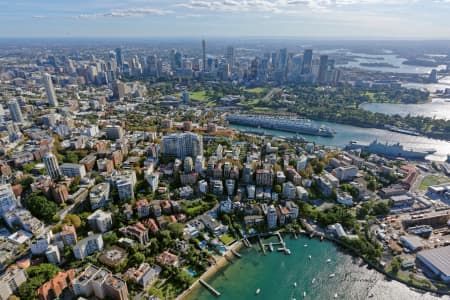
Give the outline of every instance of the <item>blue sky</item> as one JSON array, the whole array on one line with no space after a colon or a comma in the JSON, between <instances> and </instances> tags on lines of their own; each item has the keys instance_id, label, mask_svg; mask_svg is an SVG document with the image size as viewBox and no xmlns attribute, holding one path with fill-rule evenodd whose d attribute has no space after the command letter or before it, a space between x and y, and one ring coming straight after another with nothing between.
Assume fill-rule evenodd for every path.
<instances>
[{"instance_id":1,"label":"blue sky","mask_svg":"<svg viewBox=\"0 0 450 300\"><path fill-rule=\"evenodd\" d=\"M423 39L450 39L450 0L216 0L125 0L121 1L105 0L0 0L0 37L200 37L238 37L253 36L320 38L342 38L375 39L379 38L406 39L416 38Z\"/></svg>"}]
</instances>

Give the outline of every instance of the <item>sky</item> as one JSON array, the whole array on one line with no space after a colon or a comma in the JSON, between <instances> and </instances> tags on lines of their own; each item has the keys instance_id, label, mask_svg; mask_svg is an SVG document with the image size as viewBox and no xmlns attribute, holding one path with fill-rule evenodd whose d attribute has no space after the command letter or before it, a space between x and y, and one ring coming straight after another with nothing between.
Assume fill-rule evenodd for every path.
<instances>
[{"instance_id":1,"label":"sky","mask_svg":"<svg viewBox=\"0 0 450 300\"><path fill-rule=\"evenodd\" d=\"M165 37L169 38L182 37L297 37L319 39L450 39L450 0L124 0L120 1L106 0L0 0L0 38L29 37L99 37L106 38Z\"/></svg>"}]
</instances>

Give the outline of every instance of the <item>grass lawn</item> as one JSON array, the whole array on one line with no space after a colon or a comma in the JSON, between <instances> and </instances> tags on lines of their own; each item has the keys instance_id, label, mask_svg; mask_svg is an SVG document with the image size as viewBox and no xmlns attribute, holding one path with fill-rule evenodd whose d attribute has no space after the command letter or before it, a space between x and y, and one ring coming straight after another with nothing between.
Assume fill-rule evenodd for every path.
<instances>
[{"instance_id":1,"label":"grass lawn","mask_svg":"<svg viewBox=\"0 0 450 300\"><path fill-rule=\"evenodd\" d=\"M237 105L249 107L251 106L253 107L257 105L260 101L260 99L251 99L253 100L249 100L244 102L241 102Z\"/></svg>"},{"instance_id":2,"label":"grass lawn","mask_svg":"<svg viewBox=\"0 0 450 300\"><path fill-rule=\"evenodd\" d=\"M223 235L219 237L219 239L224 245L228 245L229 244L235 240L235 238L228 234L223 234Z\"/></svg>"},{"instance_id":3,"label":"grass lawn","mask_svg":"<svg viewBox=\"0 0 450 300\"><path fill-rule=\"evenodd\" d=\"M450 181L448 178L442 176L428 175L430 176L426 176L422 181L419 188L421 190L425 190L430 186L437 185L448 182Z\"/></svg>"},{"instance_id":4,"label":"grass lawn","mask_svg":"<svg viewBox=\"0 0 450 300\"><path fill-rule=\"evenodd\" d=\"M273 108L265 107L255 107L251 110L257 112L265 112L273 110L271 109Z\"/></svg>"},{"instance_id":5,"label":"grass lawn","mask_svg":"<svg viewBox=\"0 0 450 300\"><path fill-rule=\"evenodd\" d=\"M208 99L208 97L206 95L206 91L204 90L200 91L194 92L189 92L190 96L190 98L196 100L200 101L204 101Z\"/></svg>"}]
</instances>

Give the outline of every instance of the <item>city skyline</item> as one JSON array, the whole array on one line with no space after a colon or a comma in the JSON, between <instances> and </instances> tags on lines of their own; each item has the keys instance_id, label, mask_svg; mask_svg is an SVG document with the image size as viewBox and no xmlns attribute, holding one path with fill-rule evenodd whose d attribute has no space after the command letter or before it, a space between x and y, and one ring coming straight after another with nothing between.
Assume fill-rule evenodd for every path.
<instances>
[{"instance_id":1,"label":"city skyline","mask_svg":"<svg viewBox=\"0 0 450 300\"><path fill-rule=\"evenodd\" d=\"M12 3L0 1L0 37L6 38L15 37L185 37L202 36L206 38L213 36L220 37L253 36L321 38L326 39L340 38L361 39L447 39L450 35L450 22L445 15L450 7L450 1L444 0L427 1L423 0L282 0L248 0L244 1L226 0L207 1L203 0L131 0L118 2L106 0L87 1L83 0L78 2L43 0L38 3L28 0L23 0Z\"/></svg>"}]
</instances>

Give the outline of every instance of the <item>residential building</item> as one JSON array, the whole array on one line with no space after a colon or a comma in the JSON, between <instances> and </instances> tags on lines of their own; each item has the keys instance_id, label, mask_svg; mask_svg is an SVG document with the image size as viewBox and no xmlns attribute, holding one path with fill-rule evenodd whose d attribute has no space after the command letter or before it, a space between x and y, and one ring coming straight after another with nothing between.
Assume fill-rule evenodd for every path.
<instances>
[{"instance_id":1,"label":"residential building","mask_svg":"<svg viewBox=\"0 0 450 300\"><path fill-rule=\"evenodd\" d=\"M273 173L271 170L265 169L257 169L256 172L256 185L263 186L272 186L273 182Z\"/></svg>"},{"instance_id":2,"label":"residential building","mask_svg":"<svg viewBox=\"0 0 450 300\"><path fill-rule=\"evenodd\" d=\"M0 300L8 300L10 296L14 294L17 290L19 286L27 281L27 276L25 270L24 270L20 268L15 268L10 270L4 274L0 277Z\"/></svg>"},{"instance_id":3,"label":"residential building","mask_svg":"<svg viewBox=\"0 0 450 300\"><path fill-rule=\"evenodd\" d=\"M62 175L61 171L59 167L57 158L56 157L53 153L46 153L43 157L43 161L48 175L53 179L56 179Z\"/></svg>"},{"instance_id":4,"label":"residential building","mask_svg":"<svg viewBox=\"0 0 450 300\"><path fill-rule=\"evenodd\" d=\"M138 200L136 203L136 209L138 217L138 218L142 218L146 217L150 215L150 206L147 200L145 199L141 199L143 200Z\"/></svg>"},{"instance_id":5,"label":"residential building","mask_svg":"<svg viewBox=\"0 0 450 300\"><path fill-rule=\"evenodd\" d=\"M102 207L106 207L108 200L109 202L110 184L106 182L96 185L90 190L89 197L92 211Z\"/></svg>"},{"instance_id":6,"label":"residential building","mask_svg":"<svg viewBox=\"0 0 450 300\"><path fill-rule=\"evenodd\" d=\"M100 209L99 209L94 212L94 213L89 216L88 216L87 220L89 225L92 230L103 233L109 230L112 226L112 213L108 211L106 212Z\"/></svg>"},{"instance_id":7,"label":"residential building","mask_svg":"<svg viewBox=\"0 0 450 300\"><path fill-rule=\"evenodd\" d=\"M0 213L2 214L7 211L9 211L15 208L17 204L16 196L15 195L12 188L11 184L4 184L0 185Z\"/></svg>"},{"instance_id":8,"label":"residential building","mask_svg":"<svg viewBox=\"0 0 450 300\"><path fill-rule=\"evenodd\" d=\"M171 266L174 267L179 267L180 263L178 256L169 252L170 251L164 251L164 252L159 255L158 255L156 259L159 264L169 267Z\"/></svg>"},{"instance_id":9,"label":"residential building","mask_svg":"<svg viewBox=\"0 0 450 300\"><path fill-rule=\"evenodd\" d=\"M353 198L349 193L345 192L338 192L337 195L337 202L344 205L348 206L352 206L353 204Z\"/></svg>"},{"instance_id":10,"label":"residential building","mask_svg":"<svg viewBox=\"0 0 450 300\"><path fill-rule=\"evenodd\" d=\"M357 176L358 172L358 168L355 166L349 165L351 166L342 166L335 169L334 168L333 174L334 172L335 177L341 181L347 181L351 180Z\"/></svg>"},{"instance_id":11,"label":"residential building","mask_svg":"<svg viewBox=\"0 0 450 300\"><path fill-rule=\"evenodd\" d=\"M118 193L120 200L127 200L134 199L134 183L132 178L122 178L116 181L116 185L118 192Z\"/></svg>"},{"instance_id":12,"label":"residential building","mask_svg":"<svg viewBox=\"0 0 450 300\"><path fill-rule=\"evenodd\" d=\"M162 142L162 152L163 156L169 157L173 157L178 158L184 160L188 156L192 157L203 156L203 136L188 132L181 134L173 134L163 137Z\"/></svg>"},{"instance_id":13,"label":"residential building","mask_svg":"<svg viewBox=\"0 0 450 300\"><path fill-rule=\"evenodd\" d=\"M45 252L45 254L49 263L57 265L60 264L61 260L61 257L59 249L56 245L49 245Z\"/></svg>"},{"instance_id":14,"label":"residential building","mask_svg":"<svg viewBox=\"0 0 450 300\"><path fill-rule=\"evenodd\" d=\"M101 234L91 234L86 238L80 241L73 247L73 251L75 258L79 260L83 260L84 258L93 254L97 251L102 251L104 246L103 239Z\"/></svg>"},{"instance_id":15,"label":"residential building","mask_svg":"<svg viewBox=\"0 0 450 300\"><path fill-rule=\"evenodd\" d=\"M37 290L37 295L38 293L40 299L47 300L59 299L59 297L63 294L64 290L72 286L72 281L75 277L75 273L73 269L70 269L65 272L59 272L51 279L45 283Z\"/></svg>"},{"instance_id":16,"label":"residential building","mask_svg":"<svg viewBox=\"0 0 450 300\"><path fill-rule=\"evenodd\" d=\"M268 228L271 229L275 228L277 225L277 211L274 205L270 205L267 210L267 220Z\"/></svg>"},{"instance_id":17,"label":"residential building","mask_svg":"<svg viewBox=\"0 0 450 300\"><path fill-rule=\"evenodd\" d=\"M148 231L145 226L141 223L135 223L137 224L127 226L122 228L120 228L120 232L126 236L136 239L140 244L147 244L149 241Z\"/></svg>"},{"instance_id":18,"label":"residential building","mask_svg":"<svg viewBox=\"0 0 450 300\"><path fill-rule=\"evenodd\" d=\"M82 164L65 163L60 166L60 169L63 175L69 177L77 177L82 178L86 176L86 170L84 165Z\"/></svg>"},{"instance_id":19,"label":"residential building","mask_svg":"<svg viewBox=\"0 0 450 300\"><path fill-rule=\"evenodd\" d=\"M283 183L282 188L282 195L284 199L295 199L296 197L296 191L297 191L296 187L291 181Z\"/></svg>"},{"instance_id":20,"label":"residential building","mask_svg":"<svg viewBox=\"0 0 450 300\"><path fill-rule=\"evenodd\" d=\"M105 131L108 139L114 141L120 139L124 136L124 131L121 126L114 125L108 125L110 126L106 126Z\"/></svg>"},{"instance_id":21,"label":"residential building","mask_svg":"<svg viewBox=\"0 0 450 300\"><path fill-rule=\"evenodd\" d=\"M139 267L137 268L132 268L128 269L124 276L126 279L131 280L137 284L144 288L148 288L149 286L155 282L161 272L161 266L160 268L157 264L153 267L152 267L147 263L141 263Z\"/></svg>"},{"instance_id":22,"label":"residential building","mask_svg":"<svg viewBox=\"0 0 450 300\"><path fill-rule=\"evenodd\" d=\"M45 72L42 76L47 95L48 100L51 107L58 107L58 101L55 92L54 88L50 74L46 73Z\"/></svg>"}]
</instances>

